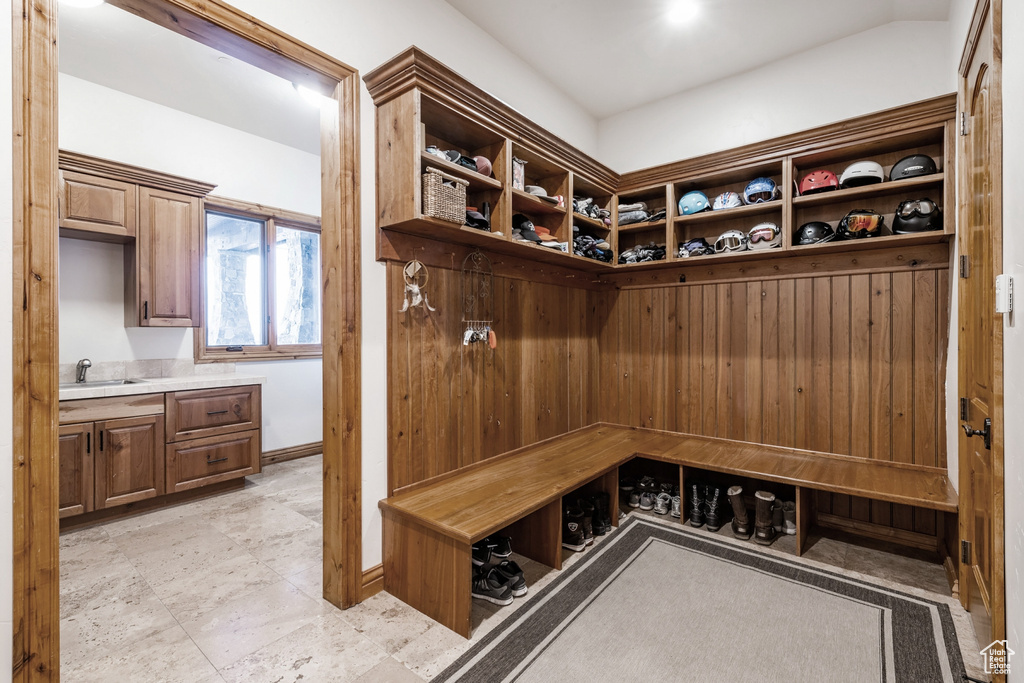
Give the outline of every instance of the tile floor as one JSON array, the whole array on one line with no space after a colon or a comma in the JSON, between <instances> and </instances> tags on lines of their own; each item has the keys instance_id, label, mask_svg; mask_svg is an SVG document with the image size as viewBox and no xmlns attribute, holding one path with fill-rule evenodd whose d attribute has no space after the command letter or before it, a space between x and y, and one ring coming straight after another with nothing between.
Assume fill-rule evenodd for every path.
<instances>
[{"instance_id":1,"label":"tile floor","mask_svg":"<svg viewBox=\"0 0 1024 683\"><path fill-rule=\"evenodd\" d=\"M317 457L268 466L264 473L249 478L245 489L61 535L61 661L63 680L129 683L314 682L417 682L431 679L554 578L556 572L520 557L532 594L505 608L474 602L474 639L467 641L383 592L345 612L321 599L321 459ZM949 599L942 567L912 553L892 554L881 547L834 535L815 537L804 561L898 585L899 589ZM969 616L956 604L952 604L969 674L980 664ZM793 537L784 537L764 551L792 558ZM719 537L736 544L725 527ZM566 551L566 563L583 556Z\"/></svg>"}]
</instances>

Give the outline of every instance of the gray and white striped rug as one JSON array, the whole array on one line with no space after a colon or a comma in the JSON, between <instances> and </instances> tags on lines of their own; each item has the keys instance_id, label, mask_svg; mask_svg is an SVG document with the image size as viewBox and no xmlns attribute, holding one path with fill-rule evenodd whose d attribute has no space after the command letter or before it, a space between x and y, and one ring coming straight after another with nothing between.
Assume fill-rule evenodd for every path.
<instances>
[{"instance_id":1,"label":"gray and white striped rug","mask_svg":"<svg viewBox=\"0 0 1024 683\"><path fill-rule=\"evenodd\" d=\"M893 590L631 516L622 526L445 670L436 681L541 682L649 681L866 682L959 682L965 669L948 605Z\"/></svg>"}]
</instances>

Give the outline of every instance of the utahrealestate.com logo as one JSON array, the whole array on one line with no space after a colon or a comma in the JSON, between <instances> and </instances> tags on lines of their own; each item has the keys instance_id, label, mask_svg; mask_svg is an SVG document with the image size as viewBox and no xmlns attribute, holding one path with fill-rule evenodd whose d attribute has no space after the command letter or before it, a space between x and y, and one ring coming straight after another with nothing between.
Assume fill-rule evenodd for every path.
<instances>
[{"instance_id":1,"label":"utahrealestate.com logo","mask_svg":"<svg viewBox=\"0 0 1024 683\"><path fill-rule=\"evenodd\" d=\"M986 674L1010 674L1010 658L1016 653L1010 649L1006 640L997 640L992 643L980 651L983 657L985 662L984 670Z\"/></svg>"}]
</instances>

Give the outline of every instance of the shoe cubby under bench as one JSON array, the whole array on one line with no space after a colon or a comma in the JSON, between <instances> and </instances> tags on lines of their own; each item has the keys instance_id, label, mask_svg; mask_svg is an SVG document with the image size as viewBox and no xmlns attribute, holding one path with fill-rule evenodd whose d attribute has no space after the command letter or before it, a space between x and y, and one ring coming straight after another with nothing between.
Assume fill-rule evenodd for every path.
<instances>
[{"instance_id":1,"label":"shoe cubby under bench","mask_svg":"<svg viewBox=\"0 0 1024 683\"><path fill-rule=\"evenodd\" d=\"M471 636L471 544L495 533L509 534L518 553L557 569L561 567L562 498L578 491L601 490L616 492L619 469L639 457L679 468L680 487L685 490L688 472L708 472L750 479L793 490L797 507L797 553L801 551L813 518L813 491L826 491L925 508L956 515L958 508L957 494L943 469L603 423L582 428L469 466L408 487L379 503L383 518L384 590L463 636ZM610 515L616 525L618 516L614 501Z\"/></svg>"}]
</instances>

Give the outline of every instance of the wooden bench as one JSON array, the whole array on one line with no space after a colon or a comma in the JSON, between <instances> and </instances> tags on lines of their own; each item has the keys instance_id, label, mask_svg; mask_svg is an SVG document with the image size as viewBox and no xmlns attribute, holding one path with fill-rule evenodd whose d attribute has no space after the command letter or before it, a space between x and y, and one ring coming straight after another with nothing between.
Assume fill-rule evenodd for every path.
<instances>
[{"instance_id":1,"label":"wooden bench","mask_svg":"<svg viewBox=\"0 0 1024 683\"><path fill-rule=\"evenodd\" d=\"M471 544L499 531L514 538L515 552L560 570L562 497L580 489L604 490L611 493L613 523L618 524L618 468L638 456L680 467L680 486L685 488L688 467L795 486L797 506L797 553L802 552L811 522L811 496L815 489L955 513L958 498L944 470L714 438L604 424L597 424L510 452L415 485L379 502L383 517L385 590L467 638L471 628Z\"/></svg>"}]
</instances>

